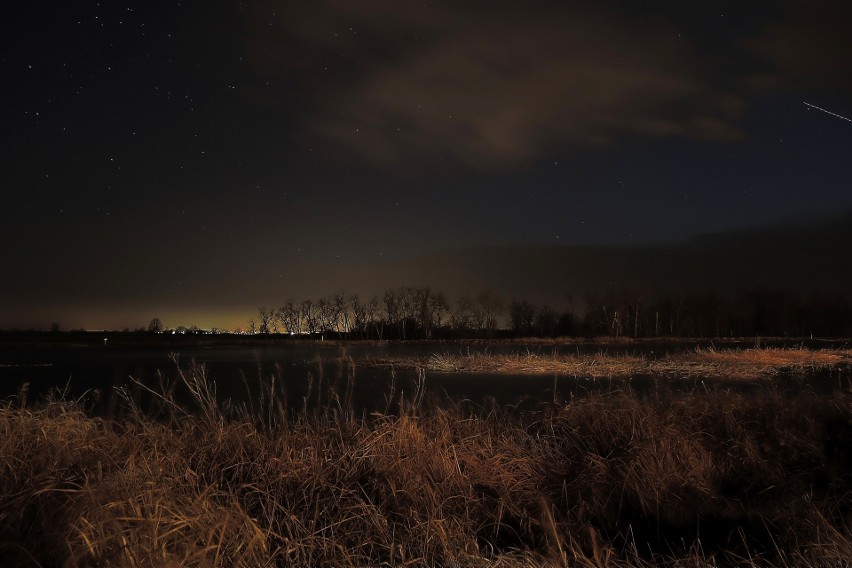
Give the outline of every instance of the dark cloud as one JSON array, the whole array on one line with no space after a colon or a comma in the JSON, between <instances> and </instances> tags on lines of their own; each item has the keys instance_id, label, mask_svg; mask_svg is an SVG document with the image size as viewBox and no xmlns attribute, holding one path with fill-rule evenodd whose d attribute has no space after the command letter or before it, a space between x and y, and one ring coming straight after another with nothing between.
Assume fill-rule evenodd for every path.
<instances>
[{"instance_id":1,"label":"dark cloud","mask_svg":"<svg viewBox=\"0 0 852 568\"><path fill-rule=\"evenodd\" d=\"M307 101L304 130L335 156L393 169L419 163L433 167L443 165L494 171L522 166L572 145L607 145L624 136L680 136L726 140L740 136L735 120L745 103L737 94L716 89L709 81L705 63L691 53L690 42L671 25L657 19L629 20L615 11L592 11L547 4L521 15L502 10L500 4L473 11L448 2L414 10L407 3L389 2L352 3L329 0L286 14L278 14L269 5L252 12L250 42L256 66L266 75L290 72L299 74Z\"/></svg>"},{"instance_id":2,"label":"dark cloud","mask_svg":"<svg viewBox=\"0 0 852 568\"><path fill-rule=\"evenodd\" d=\"M780 17L769 23L758 33L744 41L744 45L766 65L765 73L756 78L759 86L774 89L791 89L801 92L824 92L847 96L852 95L852 60L849 56L849 32L852 27L852 2L824 2L816 3L796 1L786 3L786 8Z\"/></svg>"}]
</instances>

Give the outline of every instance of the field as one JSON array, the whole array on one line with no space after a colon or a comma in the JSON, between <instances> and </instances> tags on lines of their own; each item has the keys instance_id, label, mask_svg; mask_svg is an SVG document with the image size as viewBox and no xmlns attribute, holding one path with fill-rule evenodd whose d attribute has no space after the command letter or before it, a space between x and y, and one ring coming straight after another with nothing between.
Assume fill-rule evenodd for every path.
<instances>
[{"instance_id":1,"label":"field","mask_svg":"<svg viewBox=\"0 0 852 568\"><path fill-rule=\"evenodd\" d=\"M374 393L384 399L383 412L360 413L351 405L355 381L307 391L323 403L294 405L271 379L255 391L254 400L223 401L205 367L178 367L159 384L121 388L119 408L109 419L93 411L94 401L57 392L34 402L24 389L0 405L0 564L27 566L713 566L844 566L852 556L852 403L849 349L714 349L701 348L663 357L594 354L562 355L481 353L376 359L354 364L416 368L420 381L415 391ZM523 410L507 405L425 397L422 383L435 374L461 371L622 378L621 387L588 391ZM659 377L653 388L637 390L626 379L634 375ZM704 377L701 388L675 389L678 377ZM723 378L751 385L749 389L720 388ZM808 378L832 384L824 393L810 387ZM793 376L795 388L781 388L773 379Z\"/></svg>"}]
</instances>

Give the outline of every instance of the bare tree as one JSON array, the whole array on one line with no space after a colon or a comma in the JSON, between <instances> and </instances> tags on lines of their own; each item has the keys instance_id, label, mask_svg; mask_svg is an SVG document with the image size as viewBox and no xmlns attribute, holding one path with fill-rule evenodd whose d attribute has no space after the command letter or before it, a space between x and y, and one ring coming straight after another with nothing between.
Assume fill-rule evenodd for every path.
<instances>
[{"instance_id":1,"label":"bare tree","mask_svg":"<svg viewBox=\"0 0 852 568\"><path fill-rule=\"evenodd\" d=\"M437 292L432 292L429 297L430 312L431 312L435 328L439 329L443 326L445 318L450 314L450 308L447 300L443 293Z\"/></svg>"},{"instance_id":2,"label":"bare tree","mask_svg":"<svg viewBox=\"0 0 852 568\"><path fill-rule=\"evenodd\" d=\"M347 303L343 292L339 292L333 296L332 301L333 299L335 314L335 330L339 333L349 332L351 327L351 319Z\"/></svg>"},{"instance_id":3,"label":"bare tree","mask_svg":"<svg viewBox=\"0 0 852 568\"><path fill-rule=\"evenodd\" d=\"M384 335L384 324L381 316L380 301L377 296L373 296L367 304L365 304L365 321L368 326L368 338L370 334L369 331L370 327L375 331L375 335L378 339L382 339Z\"/></svg>"},{"instance_id":4,"label":"bare tree","mask_svg":"<svg viewBox=\"0 0 852 568\"><path fill-rule=\"evenodd\" d=\"M509 315L512 329L516 335L521 336L529 334L532 329L536 312L535 307L524 300L525 301L513 301L510 306Z\"/></svg>"},{"instance_id":5,"label":"bare tree","mask_svg":"<svg viewBox=\"0 0 852 568\"><path fill-rule=\"evenodd\" d=\"M416 322L416 311L414 297L414 289L407 287L401 287L397 294L400 316L400 324L401 338L405 341L407 334L407 324Z\"/></svg>"},{"instance_id":6,"label":"bare tree","mask_svg":"<svg viewBox=\"0 0 852 568\"><path fill-rule=\"evenodd\" d=\"M339 316L337 308L337 304L333 296L319 299L316 305L317 307L320 332L325 333L329 331L335 331L339 329Z\"/></svg>"},{"instance_id":7,"label":"bare tree","mask_svg":"<svg viewBox=\"0 0 852 568\"><path fill-rule=\"evenodd\" d=\"M385 314L385 320L390 327L398 324L401 318L399 305L397 295L394 290L389 289L385 291L383 298Z\"/></svg>"},{"instance_id":8,"label":"bare tree","mask_svg":"<svg viewBox=\"0 0 852 568\"><path fill-rule=\"evenodd\" d=\"M452 324L454 329L460 331L472 331L475 327L477 318L475 314L476 309L475 304L471 297L466 294L459 297L456 303L455 308L452 313Z\"/></svg>"},{"instance_id":9,"label":"bare tree","mask_svg":"<svg viewBox=\"0 0 852 568\"><path fill-rule=\"evenodd\" d=\"M367 311L367 305L361 303L357 294L349 296L349 308L346 312L351 312L351 331L355 332L358 338L363 339L368 326Z\"/></svg>"},{"instance_id":10,"label":"bare tree","mask_svg":"<svg viewBox=\"0 0 852 568\"><path fill-rule=\"evenodd\" d=\"M497 294L490 290L483 290L478 297L478 301L482 316L482 325L485 329L489 337L492 336L497 325L497 318L503 310L503 300Z\"/></svg>"},{"instance_id":11,"label":"bare tree","mask_svg":"<svg viewBox=\"0 0 852 568\"><path fill-rule=\"evenodd\" d=\"M557 327L558 319L556 312L550 307L545 305L536 310L534 326L538 336L545 337L550 337L555 335Z\"/></svg>"},{"instance_id":12,"label":"bare tree","mask_svg":"<svg viewBox=\"0 0 852 568\"><path fill-rule=\"evenodd\" d=\"M266 334L270 333L270 323L273 319L274 315L274 311L269 310L265 307L259 307L258 312L259 326L257 331L261 334Z\"/></svg>"},{"instance_id":13,"label":"bare tree","mask_svg":"<svg viewBox=\"0 0 852 568\"><path fill-rule=\"evenodd\" d=\"M155 317L148 323L147 331L151 333L162 333L164 326L162 321L159 317Z\"/></svg>"},{"instance_id":14,"label":"bare tree","mask_svg":"<svg viewBox=\"0 0 852 568\"><path fill-rule=\"evenodd\" d=\"M302 302L300 310L301 314L301 319L304 323L304 331L309 334L316 333L319 329L319 316L317 306L309 299Z\"/></svg>"},{"instance_id":15,"label":"bare tree","mask_svg":"<svg viewBox=\"0 0 852 568\"><path fill-rule=\"evenodd\" d=\"M591 291L586 293L586 304L587 308L585 320L588 331L591 335L601 335L613 332L613 324L616 316L614 312L618 311L617 303L611 290L604 295L597 291Z\"/></svg>"},{"instance_id":16,"label":"bare tree","mask_svg":"<svg viewBox=\"0 0 852 568\"><path fill-rule=\"evenodd\" d=\"M610 335L618 339L622 334L623 326L622 318L618 310L613 311L613 317L610 326Z\"/></svg>"},{"instance_id":17,"label":"bare tree","mask_svg":"<svg viewBox=\"0 0 852 568\"><path fill-rule=\"evenodd\" d=\"M302 333L300 308L296 306L292 300L288 300L277 312L279 321L285 332L292 334L298 334Z\"/></svg>"},{"instance_id":18,"label":"bare tree","mask_svg":"<svg viewBox=\"0 0 852 568\"><path fill-rule=\"evenodd\" d=\"M630 313L632 318L633 332L633 337L636 338L639 336L640 326L640 311L642 300L641 296L637 296L631 304L630 307Z\"/></svg>"},{"instance_id":19,"label":"bare tree","mask_svg":"<svg viewBox=\"0 0 852 568\"><path fill-rule=\"evenodd\" d=\"M433 324L432 302L430 302L431 292L428 287L422 287L412 290L412 302L414 317L423 337L427 339L431 337Z\"/></svg>"}]
</instances>

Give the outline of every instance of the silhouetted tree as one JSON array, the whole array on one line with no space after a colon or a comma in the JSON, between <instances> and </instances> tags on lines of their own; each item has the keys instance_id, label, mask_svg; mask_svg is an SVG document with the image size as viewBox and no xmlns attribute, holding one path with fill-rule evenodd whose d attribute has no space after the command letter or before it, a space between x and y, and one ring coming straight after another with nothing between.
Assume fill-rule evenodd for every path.
<instances>
[{"instance_id":1,"label":"silhouetted tree","mask_svg":"<svg viewBox=\"0 0 852 568\"><path fill-rule=\"evenodd\" d=\"M493 336L495 330L497 326L497 319L503 308L503 300L497 294L490 290L483 290L478 297L478 301L482 316L482 325L489 337Z\"/></svg>"},{"instance_id":2,"label":"silhouetted tree","mask_svg":"<svg viewBox=\"0 0 852 568\"><path fill-rule=\"evenodd\" d=\"M288 300L278 311L277 313L279 321L284 331L291 334L298 334L302 333L301 318L300 309L292 300Z\"/></svg>"},{"instance_id":3,"label":"silhouetted tree","mask_svg":"<svg viewBox=\"0 0 852 568\"><path fill-rule=\"evenodd\" d=\"M815 295L807 299L796 293L782 290L755 289L728 296L713 292L680 295L659 295L627 289L587 292L584 312L578 315L571 304L563 312L547 306L536 307L525 300L514 300L508 308L509 323L515 336L567 336L582 332L589 335L705 337L763 335L771 336L820 335L852 335L852 304L848 295L823 296ZM297 306L290 300L278 310L258 309L260 326L253 320L248 327L251 333L283 330L293 333L333 332L359 338L431 338L453 334L458 336L493 335L504 307L500 297L487 289L473 298L465 293L451 306L444 295L427 287L387 289L382 297L373 297L363 304L357 295L346 297L342 292L320 299L315 303L310 299ZM156 317L148 329L161 329L162 323Z\"/></svg>"},{"instance_id":4,"label":"silhouetted tree","mask_svg":"<svg viewBox=\"0 0 852 568\"><path fill-rule=\"evenodd\" d=\"M333 329L334 315L334 305L331 299L323 297L316 302L318 325L318 331L323 334Z\"/></svg>"},{"instance_id":5,"label":"silhouetted tree","mask_svg":"<svg viewBox=\"0 0 852 568\"><path fill-rule=\"evenodd\" d=\"M429 308L432 316L435 330L443 327L445 319L450 313L449 303L443 293L437 292L433 292L428 296Z\"/></svg>"},{"instance_id":6,"label":"silhouetted tree","mask_svg":"<svg viewBox=\"0 0 852 568\"><path fill-rule=\"evenodd\" d=\"M556 333L558 318L556 312L549 306L545 305L535 310L534 327L538 336L545 337L553 337Z\"/></svg>"},{"instance_id":7,"label":"silhouetted tree","mask_svg":"<svg viewBox=\"0 0 852 568\"><path fill-rule=\"evenodd\" d=\"M412 290L412 309L419 335L424 338L430 338L432 334L432 330L434 323L432 311L432 305L430 302L431 292L428 287L420 287Z\"/></svg>"},{"instance_id":8,"label":"silhouetted tree","mask_svg":"<svg viewBox=\"0 0 852 568\"><path fill-rule=\"evenodd\" d=\"M351 312L351 332L355 333L359 339L363 339L367 332L368 319L367 318L367 307L365 304L361 303L358 295L354 294L349 297L349 306L348 311Z\"/></svg>"},{"instance_id":9,"label":"silhouetted tree","mask_svg":"<svg viewBox=\"0 0 852 568\"><path fill-rule=\"evenodd\" d=\"M270 323L273 318L273 312L269 310L265 307L258 307L258 313L259 325L257 328L257 332L261 334L266 334L270 333Z\"/></svg>"},{"instance_id":10,"label":"silhouetted tree","mask_svg":"<svg viewBox=\"0 0 852 568\"><path fill-rule=\"evenodd\" d=\"M337 292L332 298L335 314L335 331L339 334L350 331L351 327L351 317L345 297L343 292Z\"/></svg>"},{"instance_id":11,"label":"silhouetted tree","mask_svg":"<svg viewBox=\"0 0 852 568\"><path fill-rule=\"evenodd\" d=\"M417 312L415 307L414 290L409 287L401 287L397 294L397 298L400 318L399 320L401 337L404 341L407 337L408 331L411 327L416 327Z\"/></svg>"},{"instance_id":12,"label":"silhouetted tree","mask_svg":"<svg viewBox=\"0 0 852 568\"><path fill-rule=\"evenodd\" d=\"M163 323L161 319L155 316L148 324L147 331L151 333L160 333L163 331L164 327Z\"/></svg>"},{"instance_id":13,"label":"silhouetted tree","mask_svg":"<svg viewBox=\"0 0 852 568\"><path fill-rule=\"evenodd\" d=\"M383 298L384 308L384 320L390 327L395 326L400 318L399 312L399 308L396 294L394 290L389 289L384 292Z\"/></svg>"},{"instance_id":14,"label":"silhouetted tree","mask_svg":"<svg viewBox=\"0 0 852 568\"><path fill-rule=\"evenodd\" d=\"M477 329L477 307L470 295L464 294L457 299L455 307L452 313L452 325L454 330L464 333L469 333Z\"/></svg>"},{"instance_id":15,"label":"silhouetted tree","mask_svg":"<svg viewBox=\"0 0 852 568\"><path fill-rule=\"evenodd\" d=\"M381 302L377 296L373 296L364 306L364 320L367 324L367 335L368 339L374 332L377 339L383 339L385 327L382 319Z\"/></svg>"},{"instance_id":16,"label":"silhouetted tree","mask_svg":"<svg viewBox=\"0 0 852 568\"><path fill-rule=\"evenodd\" d=\"M525 336L530 334L532 330L536 312L536 308L525 300L521 301L516 300L511 303L509 311L510 320L510 324L513 331L517 336Z\"/></svg>"},{"instance_id":17,"label":"silhouetted tree","mask_svg":"<svg viewBox=\"0 0 852 568\"><path fill-rule=\"evenodd\" d=\"M307 299L301 303L301 319L304 323L304 332L310 334L320 331L318 309L311 299Z\"/></svg>"},{"instance_id":18,"label":"silhouetted tree","mask_svg":"<svg viewBox=\"0 0 852 568\"><path fill-rule=\"evenodd\" d=\"M575 332L575 318L573 312L570 310L566 310L559 315L557 326L557 336L572 336Z\"/></svg>"}]
</instances>

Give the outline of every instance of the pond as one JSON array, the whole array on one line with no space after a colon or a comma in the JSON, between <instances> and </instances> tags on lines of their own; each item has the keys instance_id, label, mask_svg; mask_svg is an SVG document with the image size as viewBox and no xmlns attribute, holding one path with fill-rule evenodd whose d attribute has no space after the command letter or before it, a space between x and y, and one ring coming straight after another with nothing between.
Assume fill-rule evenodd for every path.
<instances>
[{"instance_id":1,"label":"pond","mask_svg":"<svg viewBox=\"0 0 852 568\"><path fill-rule=\"evenodd\" d=\"M344 345L331 342L294 342L282 345L265 346L137 345L115 342L106 347L99 343L84 345L36 345L25 348L0 345L0 396L14 396L26 382L30 399L37 399L53 388L67 386L69 396L77 397L96 389L101 393L101 408L108 408L111 394L119 387L138 388L133 380L152 387L158 384L160 376L172 381L177 376L179 367L187 370L192 364L205 367L209 379L215 382L218 399L248 401L258 398L258 384L273 384L284 393L289 408L297 408L326 403L335 392L343 402L348 392L353 409L359 412L395 410L400 396L411 402L419 389L426 400L468 400L475 404L499 404L527 408L556 400L566 400L589 392L628 389L647 391L662 387L684 390L731 388L742 390L761 387L760 382L691 379L671 380L639 376L628 379L598 379L545 375L430 372L421 377L416 370L360 365L352 361L487 351L494 353L512 352L641 354L653 357L695 348L695 342L624 344L604 344L597 342L562 344L520 345L516 343L360 343ZM848 388L848 378L816 377L811 380L796 378L774 379L778 388L812 388L827 392L839 388Z\"/></svg>"}]
</instances>

